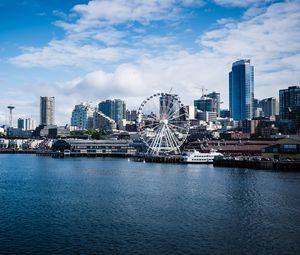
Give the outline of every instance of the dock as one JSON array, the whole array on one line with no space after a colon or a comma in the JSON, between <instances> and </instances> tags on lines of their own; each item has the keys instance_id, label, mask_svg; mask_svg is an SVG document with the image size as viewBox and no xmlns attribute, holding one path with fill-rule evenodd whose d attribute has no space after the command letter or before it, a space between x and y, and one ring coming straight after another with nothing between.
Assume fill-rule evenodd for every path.
<instances>
[{"instance_id":1,"label":"dock","mask_svg":"<svg viewBox=\"0 0 300 255\"><path fill-rule=\"evenodd\" d=\"M213 165L219 167L241 168L255 169L260 170L266 170L285 171L300 171L300 161L283 160L275 161L270 159L268 160L245 159L232 158L215 158L214 161Z\"/></svg>"}]
</instances>

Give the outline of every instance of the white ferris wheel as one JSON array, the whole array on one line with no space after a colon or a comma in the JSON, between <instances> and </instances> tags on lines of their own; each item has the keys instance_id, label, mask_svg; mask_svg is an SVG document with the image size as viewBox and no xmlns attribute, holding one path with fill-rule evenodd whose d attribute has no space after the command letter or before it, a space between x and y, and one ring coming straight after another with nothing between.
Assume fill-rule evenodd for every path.
<instances>
[{"instance_id":1,"label":"white ferris wheel","mask_svg":"<svg viewBox=\"0 0 300 255\"><path fill-rule=\"evenodd\" d=\"M137 125L140 138L148 148L148 153L155 154L155 155L171 153L180 153L180 147L186 139L189 131L190 124L186 107L181 102L178 96L174 94L164 93L156 93L144 100L141 105L138 111Z\"/></svg>"}]
</instances>

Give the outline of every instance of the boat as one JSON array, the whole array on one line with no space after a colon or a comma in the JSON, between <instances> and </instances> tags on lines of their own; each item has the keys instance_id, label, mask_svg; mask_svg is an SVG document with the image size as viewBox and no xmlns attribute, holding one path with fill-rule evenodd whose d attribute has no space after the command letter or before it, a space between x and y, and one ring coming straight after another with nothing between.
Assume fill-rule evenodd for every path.
<instances>
[{"instance_id":1,"label":"boat","mask_svg":"<svg viewBox=\"0 0 300 255\"><path fill-rule=\"evenodd\" d=\"M213 149L211 151L207 153L196 151L197 150L191 151L187 151L182 154L182 163L201 163L208 164L213 163L214 158L219 156L223 156L223 154Z\"/></svg>"}]
</instances>

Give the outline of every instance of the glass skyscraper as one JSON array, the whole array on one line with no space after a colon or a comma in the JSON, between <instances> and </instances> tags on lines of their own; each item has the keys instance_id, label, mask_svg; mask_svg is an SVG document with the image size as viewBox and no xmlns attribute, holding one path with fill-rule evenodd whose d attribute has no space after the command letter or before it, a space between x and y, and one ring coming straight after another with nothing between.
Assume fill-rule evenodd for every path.
<instances>
[{"instance_id":1,"label":"glass skyscraper","mask_svg":"<svg viewBox=\"0 0 300 255\"><path fill-rule=\"evenodd\" d=\"M102 112L103 113L107 116L111 118L117 122L121 121L121 120L126 118L126 106L125 102L119 99L116 99L112 100L106 100L99 103L98 107L98 111Z\"/></svg>"},{"instance_id":2,"label":"glass skyscraper","mask_svg":"<svg viewBox=\"0 0 300 255\"><path fill-rule=\"evenodd\" d=\"M299 129L300 127L300 87L298 86L290 86L292 87L288 87L288 89L283 89L279 91L279 109L280 119L283 120L291 120L295 128Z\"/></svg>"},{"instance_id":3,"label":"glass skyscraper","mask_svg":"<svg viewBox=\"0 0 300 255\"><path fill-rule=\"evenodd\" d=\"M250 63L250 59L243 59L245 60L240 60L233 63L231 72L229 74L229 102L231 117L235 120L251 119L253 117L254 99L254 67Z\"/></svg>"}]
</instances>

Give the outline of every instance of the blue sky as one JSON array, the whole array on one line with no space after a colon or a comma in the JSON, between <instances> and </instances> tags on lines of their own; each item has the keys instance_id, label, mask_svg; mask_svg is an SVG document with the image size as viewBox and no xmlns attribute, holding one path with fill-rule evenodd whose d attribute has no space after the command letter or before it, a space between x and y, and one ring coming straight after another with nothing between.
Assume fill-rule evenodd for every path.
<instances>
[{"instance_id":1,"label":"blue sky","mask_svg":"<svg viewBox=\"0 0 300 255\"><path fill-rule=\"evenodd\" d=\"M157 91L167 91L171 88L178 93L186 104L192 104L194 99L201 97L201 87L221 92L223 107L228 106L228 74L232 61L243 58L250 58L255 68L255 97L262 98L278 95L278 89L299 84L300 52L300 1L218 0L90 0L83 1L75 0L62 1L58 0L0 0L0 80L1 92L0 123L7 122L7 104L16 105L15 118L31 116L39 120L39 95L56 96L56 118L58 124L69 123L72 109L75 104L86 101L96 104L101 100L108 98L124 98L129 108L136 108L143 98Z\"/></svg>"}]
</instances>

